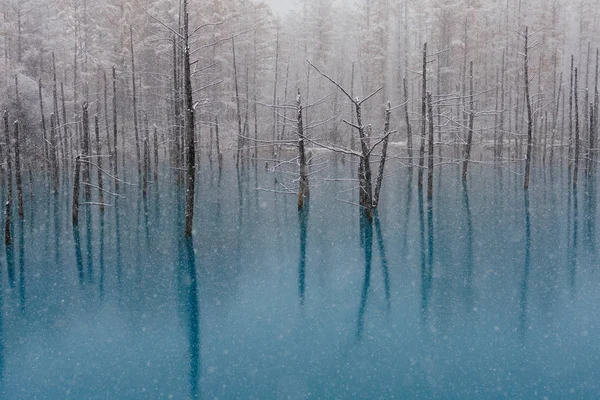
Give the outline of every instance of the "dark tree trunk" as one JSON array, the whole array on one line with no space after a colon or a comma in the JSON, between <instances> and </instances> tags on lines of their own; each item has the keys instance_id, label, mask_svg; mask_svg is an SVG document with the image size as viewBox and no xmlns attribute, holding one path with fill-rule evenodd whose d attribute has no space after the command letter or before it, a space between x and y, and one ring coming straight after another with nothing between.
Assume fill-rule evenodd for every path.
<instances>
[{"instance_id":1,"label":"dark tree trunk","mask_svg":"<svg viewBox=\"0 0 600 400\"><path fill-rule=\"evenodd\" d=\"M80 156L78 155L75 160L75 170L73 184L73 188L72 211L72 222L73 226L77 226L79 219L79 203L80 181L80 171L81 165Z\"/></svg>"},{"instance_id":2,"label":"dark tree trunk","mask_svg":"<svg viewBox=\"0 0 600 400\"><path fill-rule=\"evenodd\" d=\"M20 148L19 125L18 121L15 121L14 126L14 143L15 165L15 173L17 193L17 199L18 213L20 220L24 219L23 195L22 190L22 176L21 167Z\"/></svg>"},{"instance_id":3,"label":"dark tree trunk","mask_svg":"<svg viewBox=\"0 0 600 400\"><path fill-rule=\"evenodd\" d=\"M114 184L115 190L117 193L119 189L118 168L118 150L117 139L118 135L117 114L117 105L116 82L116 69L114 65L112 68L112 87L113 97L112 101L113 109L112 115L113 121L113 152L112 154L113 166Z\"/></svg>"},{"instance_id":4,"label":"dark tree trunk","mask_svg":"<svg viewBox=\"0 0 600 400\"><path fill-rule=\"evenodd\" d=\"M468 165L471 155L474 121L474 102L473 79L473 62L471 60L469 70L469 84L470 88L469 101L469 123L468 128L467 141L465 150L463 163L462 178L463 182L466 182L467 178L467 173Z\"/></svg>"},{"instance_id":5,"label":"dark tree trunk","mask_svg":"<svg viewBox=\"0 0 600 400\"><path fill-rule=\"evenodd\" d=\"M103 178L102 174L103 166L101 151L101 147L99 127L99 119L98 114L95 114L94 119L94 125L96 145L96 151L98 167L97 170L97 180L99 192L100 211L104 213L104 197Z\"/></svg>"},{"instance_id":6,"label":"dark tree trunk","mask_svg":"<svg viewBox=\"0 0 600 400\"><path fill-rule=\"evenodd\" d=\"M85 163L83 170L82 178L85 185L84 192L84 197L86 202L89 202L91 199L91 193L90 186L91 182L90 177L90 161L89 157L90 153L90 145L89 122L89 116L88 103L84 101L82 108L82 116L83 130L82 143L81 154L83 159Z\"/></svg>"},{"instance_id":7,"label":"dark tree trunk","mask_svg":"<svg viewBox=\"0 0 600 400\"><path fill-rule=\"evenodd\" d=\"M527 150L525 170L524 185L525 191L529 188L531 164L532 153L533 135L532 129L533 129L532 109L531 104L529 84L528 57L528 27L525 28L524 65L525 100L527 105L527 128Z\"/></svg>"},{"instance_id":8,"label":"dark tree trunk","mask_svg":"<svg viewBox=\"0 0 600 400\"><path fill-rule=\"evenodd\" d=\"M389 140L390 132L390 127L391 105L389 101L386 106L385 115L384 131L382 151L379 167L378 174L376 180L375 189L373 199L373 208L377 208L379 203L380 197L380 192L383 178Z\"/></svg>"},{"instance_id":9,"label":"dark tree trunk","mask_svg":"<svg viewBox=\"0 0 600 400\"><path fill-rule=\"evenodd\" d=\"M187 166L186 171L186 213L185 236L191 238L193 230L194 202L196 165L195 164L195 152L194 131L195 127L193 97L191 79L190 50L189 45L188 11L187 10L188 0L183 0L184 32L183 30L184 46L184 82L185 104L185 117L186 154L186 162Z\"/></svg>"},{"instance_id":10,"label":"dark tree trunk","mask_svg":"<svg viewBox=\"0 0 600 400\"><path fill-rule=\"evenodd\" d=\"M303 120L302 109L303 111L301 100L300 91L298 88L297 105L297 118L298 140L299 159L300 169L299 191L298 196L298 209L302 210L305 204L305 200L308 201L310 195L309 186L308 169L305 152Z\"/></svg>"},{"instance_id":11,"label":"dark tree trunk","mask_svg":"<svg viewBox=\"0 0 600 400\"><path fill-rule=\"evenodd\" d=\"M425 146L427 123L427 109L426 105L427 99L427 43L425 43L423 47L422 81L421 123L421 140L419 152L419 160L418 183L418 187L421 188L423 187L424 160Z\"/></svg>"},{"instance_id":12,"label":"dark tree trunk","mask_svg":"<svg viewBox=\"0 0 600 400\"><path fill-rule=\"evenodd\" d=\"M134 56L133 37L132 28L130 25L130 44L131 58L132 76L133 114L134 131L135 139L136 157L138 173L138 182L140 181L141 175L141 158L140 151L139 134L138 123L137 106L136 77Z\"/></svg>"}]
</instances>

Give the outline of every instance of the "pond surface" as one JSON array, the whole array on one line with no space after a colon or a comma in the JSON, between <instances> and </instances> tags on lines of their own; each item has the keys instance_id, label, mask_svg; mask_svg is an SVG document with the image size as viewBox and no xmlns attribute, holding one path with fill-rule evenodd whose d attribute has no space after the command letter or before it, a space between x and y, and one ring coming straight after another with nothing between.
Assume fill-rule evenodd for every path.
<instances>
[{"instance_id":1,"label":"pond surface","mask_svg":"<svg viewBox=\"0 0 600 400\"><path fill-rule=\"evenodd\" d=\"M384 185L380 209L372 225L360 218L349 172L355 165L330 159L312 182L310 211L298 214L295 196L272 192L282 189L262 167L239 176L227 167L221 175L205 166L200 173L193 243L182 240L182 190L165 178L150 187L147 202L139 200L137 188L126 187L117 207L108 208L102 218L97 207L83 211L78 229L72 230L68 189L56 198L37 185L32 200L27 196L25 222L13 221L13 245L0 247L0 392L5 399L197 399L409 398L476 399L597 398L600 392L600 285L596 233L596 187L582 177L576 194L571 191L564 169L536 171L528 197L522 191L522 176L509 169L474 164L466 192L461 184L458 167L449 165L436 173L433 200L423 199L416 186L416 172L391 164Z\"/></svg>"}]
</instances>

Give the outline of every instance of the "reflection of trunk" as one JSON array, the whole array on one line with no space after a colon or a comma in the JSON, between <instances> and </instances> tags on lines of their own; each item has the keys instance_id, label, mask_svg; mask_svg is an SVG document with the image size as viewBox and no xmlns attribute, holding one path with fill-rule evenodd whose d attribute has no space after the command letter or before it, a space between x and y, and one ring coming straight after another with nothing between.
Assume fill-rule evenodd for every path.
<instances>
[{"instance_id":1,"label":"reflection of trunk","mask_svg":"<svg viewBox=\"0 0 600 400\"><path fill-rule=\"evenodd\" d=\"M307 200L303 208L299 209L298 213L300 226L300 246L299 269L299 292L300 304L304 306L305 294L305 283L306 251L307 235L308 227L309 207L309 203Z\"/></svg>"},{"instance_id":2,"label":"reflection of trunk","mask_svg":"<svg viewBox=\"0 0 600 400\"><path fill-rule=\"evenodd\" d=\"M26 304L25 273L24 269L25 263L24 240L24 221L20 219L19 224L19 240L18 244L19 248L19 260L18 258L19 266L19 295L21 310L22 314L26 312Z\"/></svg>"},{"instance_id":3,"label":"reflection of trunk","mask_svg":"<svg viewBox=\"0 0 600 400\"><path fill-rule=\"evenodd\" d=\"M302 110L303 110L301 102L300 92L298 89L297 104L297 119L298 141L300 171L300 173L298 200L298 209L302 209L304 207L305 199L308 200L310 193L309 188L308 169L305 151L303 120Z\"/></svg>"},{"instance_id":4,"label":"reflection of trunk","mask_svg":"<svg viewBox=\"0 0 600 400\"><path fill-rule=\"evenodd\" d=\"M427 264L427 259L426 257L427 253L425 241L425 222L424 213L423 192L421 187L418 191L419 219L419 239L420 259L421 281L421 316L423 325L425 325L428 319L429 285L428 269Z\"/></svg>"},{"instance_id":5,"label":"reflection of trunk","mask_svg":"<svg viewBox=\"0 0 600 400\"><path fill-rule=\"evenodd\" d=\"M382 271L384 282L384 287L386 302L387 310L390 310L391 303L390 284L389 271L387 259L385 252L384 241L381 228L379 216L376 210L375 215L374 222L379 253L381 259Z\"/></svg>"},{"instance_id":6,"label":"reflection of trunk","mask_svg":"<svg viewBox=\"0 0 600 400\"><path fill-rule=\"evenodd\" d=\"M79 226L75 224L73 226L73 234L75 250L76 265L77 269L79 283L83 285L84 278L83 261L83 257L81 249L81 242Z\"/></svg>"},{"instance_id":7,"label":"reflection of trunk","mask_svg":"<svg viewBox=\"0 0 600 400\"><path fill-rule=\"evenodd\" d=\"M85 217L86 221L86 248L87 264L88 282L93 283L94 279L93 272L93 256L92 239L91 218L92 220L91 214L91 210L90 206L86 206L86 213Z\"/></svg>"},{"instance_id":8,"label":"reflection of trunk","mask_svg":"<svg viewBox=\"0 0 600 400\"><path fill-rule=\"evenodd\" d=\"M526 331L527 319L527 306L528 282L530 270L531 254L531 229L529 205L529 195L527 191L524 193L525 199L525 258L523 276L520 291L520 301L519 305L520 313L520 324L519 329L521 334L524 335Z\"/></svg>"},{"instance_id":9,"label":"reflection of trunk","mask_svg":"<svg viewBox=\"0 0 600 400\"><path fill-rule=\"evenodd\" d=\"M104 281L105 267L104 248L104 244L105 236L104 238L105 221L105 217L104 213L100 213L100 222L99 255L99 287L100 297L103 298L104 294Z\"/></svg>"},{"instance_id":10,"label":"reflection of trunk","mask_svg":"<svg viewBox=\"0 0 600 400\"><path fill-rule=\"evenodd\" d=\"M188 348L190 364L189 378L190 384L190 399L196 399L200 398L200 386L199 388L201 367L200 362L200 320L198 298L198 285L193 242L191 238L185 238L186 261L187 265L185 265L186 270L189 280L189 286L185 288L185 307L187 320L188 338Z\"/></svg>"},{"instance_id":11,"label":"reflection of trunk","mask_svg":"<svg viewBox=\"0 0 600 400\"><path fill-rule=\"evenodd\" d=\"M364 329L364 322L370 282L372 258L373 226L371 220L365 215L361 213L360 220L360 224L361 246L364 252L365 266L365 272L357 322L357 329L356 333L357 339L361 340Z\"/></svg>"},{"instance_id":12,"label":"reflection of trunk","mask_svg":"<svg viewBox=\"0 0 600 400\"><path fill-rule=\"evenodd\" d=\"M573 198L573 210L572 239L570 247L570 251L568 263L569 273L569 280L571 288L571 294L574 295L575 291L576 282L576 278L578 251L578 200L577 187L574 185L572 194Z\"/></svg>"},{"instance_id":13,"label":"reflection of trunk","mask_svg":"<svg viewBox=\"0 0 600 400\"><path fill-rule=\"evenodd\" d=\"M11 288L13 288L15 280L14 261L14 253L12 241L12 233L11 210L11 202L7 200L5 210L5 245L8 277Z\"/></svg>"},{"instance_id":14,"label":"reflection of trunk","mask_svg":"<svg viewBox=\"0 0 600 400\"><path fill-rule=\"evenodd\" d=\"M463 181L463 200L466 216L466 258L465 262L466 264L466 280L465 282L467 298L467 302L466 307L468 311L473 310L473 271L474 267L473 244L473 224L468 189L467 185Z\"/></svg>"}]
</instances>

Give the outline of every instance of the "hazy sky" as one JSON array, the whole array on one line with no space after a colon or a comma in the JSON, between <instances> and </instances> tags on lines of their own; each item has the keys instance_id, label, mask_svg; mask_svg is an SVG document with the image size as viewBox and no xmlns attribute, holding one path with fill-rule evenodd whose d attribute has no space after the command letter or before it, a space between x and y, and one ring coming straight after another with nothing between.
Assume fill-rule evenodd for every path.
<instances>
[{"instance_id":1,"label":"hazy sky","mask_svg":"<svg viewBox=\"0 0 600 400\"><path fill-rule=\"evenodd\" d=\"M266 3L270 5L274 12L281 15L294 8L297 2L297 0L266 0Z\"/></svg>"}]
</instances>

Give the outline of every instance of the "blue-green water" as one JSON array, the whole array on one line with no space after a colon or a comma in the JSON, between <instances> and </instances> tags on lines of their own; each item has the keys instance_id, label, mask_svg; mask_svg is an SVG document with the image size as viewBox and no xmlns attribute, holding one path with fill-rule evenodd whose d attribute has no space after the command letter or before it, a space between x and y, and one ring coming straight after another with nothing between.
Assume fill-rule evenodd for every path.
<instances>
[{"instance_id":1,"label":"blue-green water","mask_svg":"<svg viewBox=\"0 0 600 400\"><path fill-rule=\"evenodd\" d=\"M574 197L563 170L536 174L528 198L523 194L521 175L487 166L473 166L467 192L463 189L456 166L445 166L442 174L436 173L433 200L422 199L407 169L390 166L378 215L373 225L360 220L358 209L345 201L356 201L352 182L326 180L333 177L350 178L351 165L330 161L314 179L309 213L297 214L296 197L255 188L282 190L263 169L239 177L227 167L221 179L206 167L200 173L193 244L182 240L182 192L165 179L151 186L147 202L138 200L137 189L127 188L117 210L109 208L101 219L97 207L83 212L78 230L71 229L68 193L55 198L36 187L33 200L26 197L26 218L23 224L14 219L13 248L1 247L0 391L6 399L71 399L246 398L268 399L307 398L525 398L597 398L600 394L600 296L596 234L596 195L583 178Z\"/></svg>"}]
</instances>

